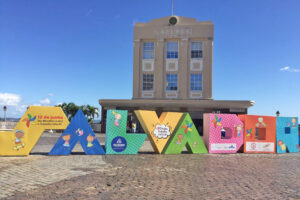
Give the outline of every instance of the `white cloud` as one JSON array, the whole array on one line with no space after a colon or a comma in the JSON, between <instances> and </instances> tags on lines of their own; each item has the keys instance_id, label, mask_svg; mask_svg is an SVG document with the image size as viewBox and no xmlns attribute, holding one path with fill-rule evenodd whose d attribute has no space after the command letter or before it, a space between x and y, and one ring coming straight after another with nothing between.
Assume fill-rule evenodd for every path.
<instances>
[{"instance_id":1,"label":"white cloud","mask_svg":"<svg viewBox=\"0 0 300 200\"><path fill-rule=\"evenodd\" d=\"M47 106L52 105L52 100L50 100L53 95L54 97L54 94L49 92L45 98L37 102L23 102L21 95L17 94L9 93L0 93L0 116L2 119L3 115L3 106L6 105L7 107L7 117L11 117L18 118L24 115L25 112L29 105L38 106L48 105Z\"/></svg>"},{"instance_id":2,"label":"white cloud","mask_svg":"<svg viewBox=\"0 0 300 200\"><path fill-rule=\"evenodd\" d=\"M294 72L300 72L300 69L292 68L290 66L286 66L280 69L280 71Z\"/></svg>"},{"instance_id":3,"label":"white cloud","mask_svg":"<svg viewBox=\"0 0 300 200\"><path fill-rule=\"evenodd\" d=\"M29 105L27 105L23 104L25 105L20 105L16 107L16 111L19 113L25 113L26 110Z\"/></svg>"},{"instance_id":4,"label":"white cloud","mask_svg":"<svg viewBox=\"0 0 300 200\"><path fill-rule=\"evenodd\" d=\"M55 105L55 100L52 99L54 95L54 93L47 93L47 94L44 99L43 99L36 101L29 101L24 102L21 95L19 94L7 93L3 92L2 94L0 91L0 116L2 119L3 115L3 106L5 105L7 106L7 110L6 115L9 119L10 117L14 118L18 118L22 116L23 116L29 106L50 106Z\"/></svg>"},{"instance_id":5,"label":"white cloud","mask_svg":"<svg viewBox=\"0 0 300 200\"><path fill-rule=\"evenodd\" d=\"M0 105L13 106L14 106L18 105L21 101L21 96L17 94L5 93L0 93Z\"/></svg>"},{"instance_id":6,"label":"white cloud","mask_svg":"<svg viewBox=\"0 0 300 200\"><path fill-rule=\"evenodd\" d=\"M287 71L291 68L288 66L286 66L282 68L281 67L280 71Z\"/></svg>"},{"instance_id":7,"label":"white cloud","mask_svg":"<svg viewBox=\"0 0 300 200\"><path fill-rule=\"evenodd\" d=\"M40 104L43 104L46 105L44 104L49 105L51 102L49 98L48 98L44 98L46 99L40 100Z\"/></svg>"}]
</instances>

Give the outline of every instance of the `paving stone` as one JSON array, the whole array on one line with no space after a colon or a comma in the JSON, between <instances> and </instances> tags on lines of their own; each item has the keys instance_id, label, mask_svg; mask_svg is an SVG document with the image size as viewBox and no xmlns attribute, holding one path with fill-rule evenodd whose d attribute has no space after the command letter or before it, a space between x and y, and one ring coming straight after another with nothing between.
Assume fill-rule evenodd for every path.
<instances>
[{"instance_id":1,"label":"paving stone","mask_svg":"<svg viewBox=\"0 0 300 200\"><path fill-rule=\"evenodd\" d=\"M44 186L66 179L84 175L94 172L92 170L88 171L87 170L83 171L77 169L79 168L84 169L94 169L96 165L96 167L100 167L105 164L101 156L96 159L92 157L86 157L85 155L64 157L55 157L35 155L36 159L31 159L32 155L27 158L33 161L29 162L25 162L22 164L15 165L12 161L16 160L6 157L0 157L0 163L6 163L7 168L0 172L0 191L1 197L9 196L16 192L24 191L36 188L39 186Z\"/></svg>"},{"instance_id":2,"label":"paving stone","mask_svg":"<svg viewBox=\"0 0 300 200\"><path fill-rule=\"evenodd\" d=\"M300 199L300 182L299 178L300 170L300 154L287 154L283 155L273 154L233 154L225 155L215 154L193 155L189 154L175 155L166 155L148 154L153 151L149 141L145 141L140 154L134 155L94 156L82 155L80 146L75 149L76 154L69 156L46 156L52 146L48 144L47 139L56 142L57 137L46 135L35 147L34 154L27 157L0 157L0 198L15 199L142 199L271 199ZM103 145L105 137L97 135Z\"/></svg>"}]
</instances>

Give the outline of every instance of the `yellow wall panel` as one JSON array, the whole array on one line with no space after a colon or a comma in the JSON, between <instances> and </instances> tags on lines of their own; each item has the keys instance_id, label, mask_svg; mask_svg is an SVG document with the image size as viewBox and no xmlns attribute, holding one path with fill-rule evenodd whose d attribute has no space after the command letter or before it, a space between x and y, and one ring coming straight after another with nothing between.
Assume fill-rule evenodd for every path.
<instances>
[{"instance_id":1,"label":"yellow wall panel","mask_svg":"<svg viewBox=\"0 0 300 200\"><path fill-rule=\"evenodd\" d=\"M27 110L14 129L10 132L0 132L0 155L5 156L21 156L28 155L40 137L46 129L64 129L68 126L69 122L63 111L60 107L34 106L30 106Z\"/></svg>"}]
</instances>

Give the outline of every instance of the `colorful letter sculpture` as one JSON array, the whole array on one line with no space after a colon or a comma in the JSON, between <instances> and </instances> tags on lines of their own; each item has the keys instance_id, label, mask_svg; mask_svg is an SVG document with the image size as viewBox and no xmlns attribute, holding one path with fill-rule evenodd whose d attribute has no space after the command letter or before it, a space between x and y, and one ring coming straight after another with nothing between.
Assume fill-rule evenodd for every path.
<instances>
[{"instance_id":1,"label":"colorful letter sculpture","mask_svg":"<svg viewBox=\"0 0 300 200\"><path fill-rule=\"evenodd\" d=\"M233 114L210 114L206 113L208 114L204 114L203 122L204 126L204 132L203 136L205 143L209 150L209 153L237 153L243 144L244 128L243 122L239 119L237 115Z\"/></svg>"},{"instance_id":2,"label":"colorful letter sculpture","mask_svg":"<svg viewBox=\"0 0 300 200\"><path fill-rule=\"evenodd\" d=\"M32 149L40 137L46 129L64 129L68 126L69 122L63 111L60 107L33 106L30 106L25 113L16 126L13 131L9 132L0 132L0 155L9 156L14 156L29 155Z\"/></svg>"},{"instance_id":3,"label":"colorful letter sculpture","mask_svg":"<svg viewBox=\"0 0 300 200\"><path fill-rule=\"evenodd\" d=\"M71 121L69 125L57 141L50 152L49 155L69 155L76 144L79 141L85 153L91 155L105 154L105 153L94 133L83 113L82 110L78 110L76 114Z\"/></svg>"},{"instance_id":4,"label":"colorful letter sculpture","mask_svg":"<svg viewBox=\"0 0 300 200\"><path fill-rule=\"evenodd\" d=\"M140 110L136 110L135 113L138 119L144 130L147 134L152 146L155 151L156 152L161 154L168 140L175 129L176 126L181 118L183 114L184 113L172 112L163 112L159 118L158 117L155 111Z\"/></svg>"},{"instance_id":5,"label":"colorful letter sculpture","mask_svg":"<svg viewBox=\"0 0 300 200\"><path fill-rule=\"evenodd\" d=\"M298 147L299 147L298 140L298 118L294 117L277 117L276 127L277 137L277 153L285 153L289 152L290 153L299 152Z\"/></svg>"},{"instance_id":6,"label":"colorful letter sculpture","mask_svg":"<svg viewBox=\"0 0 300 200\"><path fill-rule=\"evenodd\" d=\"M189 114L190 113L184 113L172 134L171 134L166 146L163 151L163 153L168 154L180 154L183 150L186 145L188 152L196 154L197 153L207 153L207 150L202 139L199 134Z\"/></svg>"},{"instance_id":7,"label":"colorful letter sculpture","mask_svg":"<svg viewBox=\"0 0 300 200\"><path fill-rule=\"evenodd\" d=\"M139 134L141 133L134 134L132 133L128 134L126 133L127 123L127 111L125 110L108 110L107 112L106 131L106 154L137 154L144 141L146 138L146 134Z\"/></svg>"},{"instance_id":8,"label":"colorful letter sculpture","mask_svg":"<svg viewBox=\"0 0 300 200\"><path fill-rule=\"evenodd\" d=\"M239 115L239 117L244 124L244 152L247 153L275 153L276 151L275 147L276 141L276 117L265 116L243 115Z\"/></svg>"}]
</instances>

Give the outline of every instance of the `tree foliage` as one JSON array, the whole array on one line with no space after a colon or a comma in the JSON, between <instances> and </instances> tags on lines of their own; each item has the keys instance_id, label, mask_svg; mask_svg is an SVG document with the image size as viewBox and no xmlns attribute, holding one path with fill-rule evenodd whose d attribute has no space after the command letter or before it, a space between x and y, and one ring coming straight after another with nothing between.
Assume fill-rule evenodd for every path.
<instances>
[{"instance_id":1,"label":"tree foliage","mask_svg":"<svg viewBox=\"0 0 300 200\"><path fill-rule=\"evenodd\" d=\"M66 102L63 103L56 106L58 106L62 108L67 117L70 122L72 118L73 118L79 109L81 109L83 112L85 116L88 120L89 123L92 123L95 117L95 116L99 117L99 109L96 107L92 106L88 104L87 105L83 105L79 106L72 102L68 103L64 103Z\"/></svg>"}]
</instances>

